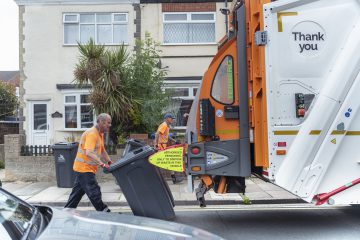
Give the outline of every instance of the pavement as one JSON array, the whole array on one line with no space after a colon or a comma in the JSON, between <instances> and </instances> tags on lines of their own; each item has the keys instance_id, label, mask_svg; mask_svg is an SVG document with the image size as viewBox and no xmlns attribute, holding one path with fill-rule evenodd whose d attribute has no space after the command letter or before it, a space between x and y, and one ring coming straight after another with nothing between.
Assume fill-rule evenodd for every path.
<instances>
[{"instance_id":1,"label":"pavement","mask_svg":"<svg viewBox=\"0 0 360 240\"><path fill-rule=\"evenodd\" d=\"M25 182L18 181L14 182L3 182L3 188L24 200L32 204L39 204L59 207L64 206L71 192L71 188L61 188L57 187L56 182ZM277 186L271 183L267 182L255 177L246 178L246 195L250 200L252 204L270 204L303 203L303 201L296 196ZM114 180L99 182L104 202L111 207L119 207L128 206L126 199L120 188ZM196 198L195 193L189 191L187 178L180 183L173 184L172 181L167 181L175 202L175 206L181 206L198 205ZM206 193L205 197L207 205L221 205L244 204L243 198L237 193L218 194L211 190ZM92 205L85 194L78 207L88 207ZM0 179L4 179L4 170L0 170ZM195 189L200 180L195 180L194 183Z\"/></svg>"}]
</instances>

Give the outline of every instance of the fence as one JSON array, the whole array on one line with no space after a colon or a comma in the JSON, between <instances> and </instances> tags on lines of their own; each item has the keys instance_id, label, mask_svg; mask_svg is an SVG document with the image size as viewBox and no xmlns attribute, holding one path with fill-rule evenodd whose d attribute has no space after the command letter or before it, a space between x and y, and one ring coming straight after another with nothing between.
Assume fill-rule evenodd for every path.
<instances>
[{"instance_id":1,"label":"fence","mask_svg":"<svg viewBox=\"0 0 360 240\"><path fill-rule=\"evenodd\" d=\"M36 146L30 145L24 145L26 146L21 146L21 149L20 156L49 156L53 155L53 150L51 146L49 144L48 146L44 145L43 146L39 145L40 146L34 145Z\"/></svg>"},{"instance_id":2,"label":"fence","mask_svg":"<svg viewBox=\"0 0 360 240\"><path fill-rule=\"evenodd\" d=\"M23 145L25 146L21 146L20 156L50 156L54 155L54 152L51 145ZM111 155L116 155L117 153L117 149L122 148L125 146L123 145L105 145L105 148L108 154Z\"/></svg>"}]
</instances>

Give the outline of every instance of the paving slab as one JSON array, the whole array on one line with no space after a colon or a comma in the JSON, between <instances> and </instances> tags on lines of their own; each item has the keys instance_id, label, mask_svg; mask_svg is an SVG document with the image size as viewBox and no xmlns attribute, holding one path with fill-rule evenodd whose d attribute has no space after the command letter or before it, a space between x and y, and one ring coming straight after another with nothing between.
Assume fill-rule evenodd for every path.
<instances>
[{"instance_id":1,"label":"paving slab","mask_svg":"<svg viewBox=\"0 0 360 240\"><path fill-rule=\"evenodd\" d=\"M265 182L262 183L257 183L257 186L261 188L262 190L267 191L278 191L276 190L280 191L283 189L271 183Z\"/></svg>"},{"instance_id":2,"label":"paving slab","mask_svg":"<svg viewBox=\"0 0 360 240\"><path fill-rule=\"evenodd\" d=\"M251 200L262 199L260 200L267 199L272 199L272 196L269 194L265 192L261 191L262 192L256 192L246 193L246 196Z\"/></svg>"},{"instance_id":3,"label":"paving slab","mask_svg":"<svg viewBox=\"0 0 360 240\"><path fill-rule=\"evenodd\" d=\"M104 202L107 202L120 201L121 198L123 194L121 193L102 193L102 198Z\"/></svg>"},{"instance_id":4,"label":"paving slab","mask_svg":"<svg viewBox=\"0 0 360 240\"><path fill-rule=\"evenodd\" d=\"M248 184L250 185L246 185L246 190L245 188L246 193L258 192L262 192L264 190L261 188L256 184Z\"/></svg>"},{"instance_id":5,"label":"paving slab","mask_svg":"<svg viewBox=\"0 0 360 240\"><path fill-rule=\"evenodd\" d=\"M297 198L297 197L289 192L282 190L283 191L279 190L281 191L267 191L267 193L271 195L273 198L278 199L292 199Z\"/></svg>"},{"instance_id":6,"label":"paving slab","mask_svg":"<svg viewBox=\"0 0 360 240\"><path fill-rule=\"evenodd\" d=\"M37 194L28 199L29 201L39 203L45 202L49 202L58 201L58 200L61 196L65 195L69 196L70 195L71 189L63 188L59 188L52 186L54 187L49 187L45 189Z\"/></svg>"},{"instance_id":7,"label":"paving slab","mask_svg":"<svg viewBox=\"0 0 360 240\"><path fill-rule=\"evenodd\" d=\"M53 185L52 183L46 182L34 182L36 183L32 183L21 188L19 188L14 191L11 190L12 193L17 196L32 196L37 194L47 188Z\"/></svg>"},{"instance_id":8,"label":"paving slab","mask_svg":"<svg viewBox=\"0 0 360 240\"><path fill-rule=\"evenodd\" d=\"M101 192L104 193L114 193L112 192L118 193L116 192L120 193L122 192L120 186L119 187L116 183L112 182L102 182L104 183L99 183L100 189L101 187Z\"/></svg>"},{"instance_id":9,"label":"paving slab","mask_svg":"<svg viewBox=\"0 0 360 240\"><path fill-rule=\"evenodd\" d=\"M3 182L2 187L6 190L12 193L14 193L16 190L21 189L33 183L31 182L22 182L19 181L15 182Z\"/></svg>"}]
</instances>

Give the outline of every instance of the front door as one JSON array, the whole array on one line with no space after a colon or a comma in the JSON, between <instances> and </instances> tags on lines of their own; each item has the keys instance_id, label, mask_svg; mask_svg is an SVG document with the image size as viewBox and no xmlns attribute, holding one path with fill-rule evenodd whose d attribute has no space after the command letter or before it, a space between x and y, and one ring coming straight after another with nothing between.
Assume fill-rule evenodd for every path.
<instances>
[{"instance_id":1,"label":"front door","mask_svg":"<svg viewBox=\"0 0 360 240\"><path fill-rule=\"evenodd\" d=\"M50 145L49 136L49 102L47 101L34 101L30 103L30 113L29 117L30 121L30 144L33 145Z\"/></svg>"}]
</instances>

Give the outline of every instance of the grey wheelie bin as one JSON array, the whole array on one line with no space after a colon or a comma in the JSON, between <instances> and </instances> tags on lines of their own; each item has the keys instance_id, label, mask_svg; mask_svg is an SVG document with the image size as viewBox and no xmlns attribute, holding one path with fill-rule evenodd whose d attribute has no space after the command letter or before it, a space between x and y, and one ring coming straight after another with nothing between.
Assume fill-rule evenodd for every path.
<instances>
[{"instance_id":1,"label":"grey wheelie bin","mask_svg":"<svg viewBox=\"0 0 360 240\"><path fill-rule=\"evenodd\" d=\"M125 148L123 153L122 156L123 157L129 152L133 151L141 147L145 146L147 145L143 142L135 139L127 139L126 142ZM155 167L155 169L160 177L162 181L164 188L166 189L170 199L173 206L175 206L175 202L174 201L173 196L169 187L167 183L164 178L163 178L159 168ZM117 185L119 185L119 184L116 180Z\"/></svg>"},{"instance_id":2,"label":"grey wheelie bin","mask_svg":"<svg viewBox=\"0 0 360 240\"><path fill-rule=\"evenodd\" d=\"M76 142L72 142L74 143L58 143L52 146L53 152L54 150L55 163L57 186L63 188L72 188L74 183L75 178L75 174L73 170L73 166L74 160L76 156L78 148L78 143Z\"/></svg>"},{"instance_id":3,"label":"grey wheelie bin","mask_svg":"<svg viewBox=\"0 0 360 240\"><path fill-rule=\"evenodd\" d=\"M119 160L110 166L109 172L111 172L118 182L127 201L134 215L169 220L173 219L175 217L175 213L173 209L173 198L168 186L156 167L149 163L148 158L156 151L151 147L146 145L141 147L137 147L128 152Z\"/></svg>"}]
</instances>

